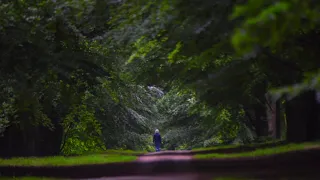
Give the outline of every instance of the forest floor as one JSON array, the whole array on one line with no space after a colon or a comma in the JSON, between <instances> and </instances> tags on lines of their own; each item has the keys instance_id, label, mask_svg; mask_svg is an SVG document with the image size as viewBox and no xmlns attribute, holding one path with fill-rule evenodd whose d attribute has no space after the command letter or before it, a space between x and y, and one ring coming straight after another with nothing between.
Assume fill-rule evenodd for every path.
<instances>
[{"instance_id":1,"label":"forest floor","mask_svg":"<svg viewBox=\"0 0 320 180\"><path fill-rule=\"evenodd\" d=\"M107 180L115 179L122 180L142 180L146 179L155 180L168 180L173 179L177 180L181 179L188 180L204 180L208 179L223 180L239 179L244 180L252 179L263 180L271 179L275 180L283 178L292 179L305 179L307 180L320 179L320 173L319 169L320 163L320 144L305 143L303 144L296 144L286 145L280 144L275 147L252 148L250 149L242 147L233 147L233 152L228 148L224 148L225 152L215 148L190 151L166 151L150 153L139 155L135 161L109 163L103 164L91 164L59 166L0 166L0 173L8 177L13 175L20 176L55 177L63 179L74 179Z\"/></svg>"}]
</instances>

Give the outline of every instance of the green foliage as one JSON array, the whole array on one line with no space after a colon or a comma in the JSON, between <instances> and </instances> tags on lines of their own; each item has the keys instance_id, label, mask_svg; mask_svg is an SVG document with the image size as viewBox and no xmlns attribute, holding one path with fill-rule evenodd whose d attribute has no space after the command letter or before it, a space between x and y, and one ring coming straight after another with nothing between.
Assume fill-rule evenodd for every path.
<instances>
[{"instance_id":1,"label":"green foliage","mask_svg":"<svg viewBox=\"0 0 320 180\"><path fill-rule=\"evenodd\" d=\"M196 98L195 93L189 90L181 91L175 89L170 91L158 101L157 105L158 109L163 115L161 126L164 141L165 141L165 148L169 149L174 148L182 148L186 149L190 147L206 147L225 143L229 143L239 138L242 143L247 141L248 136L252 136L252 132L249 130L245 131L246 126L243 122L245 119L244 114L242 110L220 106L212 107L208 106L206 103L202 103Z\"/></svg>"},{"instance_id":2,"label":"green foliage","mask_svg":"<svg viewBox=\"0 0 320 180\"><path fill-rule=\"evenodd\" d=\"M287 0L234 2L228 1L210 1L194 2L177 0L172 2L171 8L162 7L163 3L140 1L136 3L129 1L124 2L124 10L130 3L132 10L127 17L130 21L120 21L123 33L126 26L132 32L123 34L129 37L128 47L137 42L141 43L141 36L145 46L135 47L140 50L134 49L128 57L134 57L136 52L144 52L127 66L129 70L133 69L134 78L136 83L150 83L166 87L171 90L175 88L179 89L167 94L164 98L159 101L158 108L163 114L163 128L167 130L165 136L172 144L197 141L204 141L208 144L227 142L235 138L237 143L247 143L258 137L260 125L266 115L260 112L267 102L266 93L272 89L284 86L289 87L276 92L280 98L284 93L297 94L309 89L317 89L317 70L318 48L312 37L318 37L319 3L312 1L293 1ZM195 104L187 102L188 97L172 95L184 89L190 89L195 93L191 96ZM304 83L292 87L291 85L301 81L306 78ZM156 24L151 20L155 17L162 20ZM158 40L164 37L169 39L164 42ZM160 32L164 33L160 38L156 36ZM143 6L142 12L136 11ZM264 122L264 129L268 128ZM206 140L199 140L201 136ZM305 72L311 73L310 77ZM264 136L268 135L266 130ZM197 136L193 134L203 134ZM196 137L193 141L191 137Z\"/></svg>"},{"instance_id":3,"label":"green foliage","mask_svg":"<svg viewBox=\"0 0 320 180\"><path fill-rule=\"evenodd\" d=\"M284 0L282 1L271 1L267 2L263 1L249 1L246 4L237 6L232 14L232 18L244 18L240 27L236 31L232 38L233 45L238 52L242 54L255 51L257 46L270 48L274 53L282 51L285 51L290 58L290 61L298 62L301 69L304 73L304 80L300 79L301 83L293 86L288 86L274 91L275 97L276 99L286 94L290 98L294 97L302 92L306 90L317 90L319 85L317 81L318 73L315 72L315 69L311 70L306 65L316 65L317 58L307 52L312 48L313 44L309 44L308 48L302 47L301 38L305 41L309 41L307 36L303 38L303 36L318 29L320 16L319 11L319 3L311 1L295 1ZM299 49L300 56L292 52ZM296 44L297 39L300 39L300 44ZM284 59L280 59L282 62Z\"/></svg>"},{"instance_id":4,"label":"green foliage","mask_svg":"<svg viewBox=\"0 0 320 180\"><path fill-rule=\"evenodd\" d=\"M171 52L168 54L168 62L170 63L172 63L176 60L174 60L181 49L182 45L181 41L180 43L179 41L176 45L175 49Z\"/></svg>"},{"instance_id":5,"label":"green foliage","mask_svg":"<svg viewBox=\"0 0 320 180\"><path fill-rule=\"evenodd\" d=\"M136 149L144 149L149 140L144 133L149 132L150 127L157 115L152 103L155 97L143 87L132 84L130 76L123 69L123 56L114 53L117 52L126 52L122 49L117 49L117 43L105 36L111 28L107 22L110 18L108 1L85 0L78 2L72 0L64 1L51 1L43 0L38 2L20 1L6 1L0 5L1 12L0 17L1 24L0 28L1 50L0 75L0 88L2 93L0 97L2 101L0 112L0 133L4 131L6 127L18 128L28 140L38 142L39 137L49 138L44 135L26 135L30 129L40 129L44 127L52 132L51 136L55 136L56 144L44 140L47 144L41 146L59 146L64 154L80 154L112 147ZM37 142L35 144L31 151L36 151ZM22 140L17 137L13 137L18 142Z\"/></svg>"},{"instance_id":6,"label":"green foliage","mask_svg":"<svg viewBox=\"0 0 320 180\"><path fill-rule=\"evenodd\" d=\"M10 104L9 104L5 102L3 102L0 109L0 135L3 135L3 133L9 125L10 121L10 117L14 116L16 113L16 108L15 110L11 101ZM12 102L12 99L11 100Z\"/></svg>"},{"instance_id":7,"label":"green foliage","mask_svg":"<svg viewBox=\"0 0 320 180\"><path fill-rule=\"evenodd\" d=\"M297 96L303 92L310 90L317 90L317 92L320 88L320 73L312 73L305 77L305 78L302 82L293 86L289 86L276 89L272 89L271 91L272 95L273 93L274 99L278 99L284 95L285 95L287 99L291 99Z\"/></svg>"},{"instance_id":8,"label":"green foliage","mask_svg":"<svg viewBox=\"0 0 320 180\"><path fill-rule=\"evenodd\" d=\"M221 142L218 142L218 144L223 142L223 139L235 139L237 135L239 130L238 123L236 123L232 122L232 114L226 109L222 109L216 117L215 120L217 125L219 129L219 132L215 135L218 139L222 140Z\"/></svg>"},{"instance_id":9,"label":"green foliage","mask_svg":"<svg viewBox=\"0 0 320 180\"><path fill-rule=\"evenodd\" d=\"M233 44L236 50L248 53L255 45L268 46L272 48L278 48L285 40L285 39L302 31L308 32L318 24L318 19L320 18L319 9L319 5L310 1L287 0L277 1L259 1L249 0L246 4L236 7L231 18L246 17L239 29L237 29L232 39Z\"/></svg>"},{"instance_id":10,"label":"green foliage","mask_svg":"<svg viewBox=\"0 0 320 180\"><path fill-rule=\"evenodd\" d=\"M266 93L271 90L278 99L285 94L289 99L306 90L319 90L318 42L320 38L319 31L319 3L315 1L281 0L250 0L242 2L216 0L190 1L179 0L169 1L160 1L130 0L118 2L90 0L77 1L73 0L61 1L40 0L35 2L31 1L4 1L0 6L0 53L1 57L0 64L0 133L5 135L8 128L17 128L21 134L20 141L41 142L37 134L29 135L31 130L44 128L52 133L64 154L79 154L108 149L129 149L153 151L152 132L157 127L164 134L165 148L169 149L175 146L180 149L230 143L248 143L258 138L259 122L263 121L265 115L259 111L267 104ZM35 145L30 151L36 151Z\"/></svg>"},{"instance_id":11,"label":"green foliage","mask_svg":"<svg viewBox=\"0 0 320 180\"><path fill-rule=\"evenodd\" d=\"M76 155L91 152L102 150L105 150L105 147L103 146L102 137L101 125L95 118L94 113L88 109L84 104L80 106L76 107L72 110L70 114L67 115L63 122L65 142L62 145L62 150L63 154L68 155Z\"/></svg>"}]
</instances>

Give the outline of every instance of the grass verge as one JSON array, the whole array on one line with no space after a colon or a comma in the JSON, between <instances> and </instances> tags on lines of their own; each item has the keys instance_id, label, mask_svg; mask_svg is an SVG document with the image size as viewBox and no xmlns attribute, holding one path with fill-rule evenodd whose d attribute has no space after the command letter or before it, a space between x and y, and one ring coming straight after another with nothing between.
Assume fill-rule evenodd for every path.
<instances>
[{"instance_id":1,"label":"grass verge","mask_svg":"<svg viewBox=\"0 0 320 180\"><path fill-rule=\"evenodd\" d=\"M248 178L244 179L246 178L242 178L228 177L217 177L219 178L215 178L211 180L255 180L253 179L246 179Z\"/></svg>"},{"instance_id":2,"label":"grass verge","mask_svg":"<svg viewBox=\"0 0 320 180\"><path fill-rule=\"evenodd\" d=\"M254 151L248 152L239 153L229 154L214 153L208 154L200 154L193 156L198 159L203 159L222 158L230 158L249 157L253 157L269 155L285 153L287 152L294 151L302 150L315 147L319 147L320 149L320 143L318 142L314 143L310 143L294 144L290 144L274 147L272 148L258 149Z\"/></svg>"},{"instance_id":3,"label":"grass verge","mask_svg":"<svg viewBox=\"0 0 320 180\"><path fill-rule=\"evenodd\" d=\"M16 180L59 180L59 179L55 178L39 177L0 177L0 180L9 180L7 179ZM61 178L60 180L63 180Z\"/></svg>"},{"instance_id":4,"label":"grass verge","mask_svg":"<svg viewBox=\"0 0 320 180\"><path fill-rule=\"evenodd\" d=\"M39 157L18 158L4 159L0 159L0 166L70 166L77 165L98 164L110 163L119 162L127 162L136 160L138 158L135 156L130 156L111 154L98 154L96 155L75 156L73 157L56 156L50 157L45 157L37 158Z\"/></svg>"},{"instance_id":5,"label":"grass verge","mask_svg":"<svg viewBox=\"0 0 320 180\"><path fill-rule=\"evenodd\" d=\"M107 150L102 153L113 154L121 154L136 155L141 155L149 152L145 151L141 151L125 150L117 150L109 149L111 150Z\"/></svg>"},{"instance_id":6,"label":"grass verge","mask_svg":"<svg viewBox=\"0 0 320 180\"><path fill-rule=\"evenodd\" d=\"M69 157L76 156L93 155L102 154L111 154L120 155L137 156L142 155L148 153L147 151L142 151L126 150L119 150L113 149L110 149L106 150L102 150L90 152L82 154L77 154L65 155Z\"/></svg>"},{"instance_id":7,"label":"grass verge","mask_svg":"<svg viewBox=\"0 0 320 180\"><path fill-rule=\"evenodd\" d=\"M275 145L275 146L279 144L283 143L283 141L269 141L271 142L261 143L256 143L244 145L218 145L213 147L197 148L192 150L193 152L206 151L220 150L225 149L243 148L259 148L261 146L270 146Z\"/></svg>"}]
</instances>

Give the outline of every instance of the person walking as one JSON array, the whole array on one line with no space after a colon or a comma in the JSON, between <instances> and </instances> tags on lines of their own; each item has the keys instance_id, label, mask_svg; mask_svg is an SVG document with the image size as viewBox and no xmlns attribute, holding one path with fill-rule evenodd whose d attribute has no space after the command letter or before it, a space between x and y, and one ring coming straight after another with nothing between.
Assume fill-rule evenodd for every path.
<instances>
[{"instance_id":1,"label":"person walking","mask_svg":"<svg viewBox=\"0 0 320 180\"><path fill-rule=\"evenodd\" d=\"M156 152L159 152L160 151L161 143L161 136L158 129L157 130L156 128L155 133L153 136L153 142L155 146Z\"/></svg>"}]
</instances>

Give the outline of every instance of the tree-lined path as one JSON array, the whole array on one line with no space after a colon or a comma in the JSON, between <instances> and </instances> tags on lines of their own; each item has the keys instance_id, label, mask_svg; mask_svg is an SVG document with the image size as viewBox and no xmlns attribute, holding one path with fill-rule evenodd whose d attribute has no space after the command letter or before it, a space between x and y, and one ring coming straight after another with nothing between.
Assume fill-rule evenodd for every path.
<instances>
[{"instance_id":1,"label":"tree-lined path","mask_svg":"<svg viewBox=\"0 0 320 180\"><path fill-rule=\"evenodd\" d=\"M258 177L264 179L278 177L302 177L319 175L320 152L314 148L303 149L306 143L317 143L320 137L320 1L256 0L62 0L0 0L0 176L19 177L27 176L78 179L117 177L143 179L206 179L207 175L213 176ZM162 138L161 149L166 150L193 149L190 151L167 151L143 154L158 149L160 144L152 141L152 135L155 129L159 129ZM283 142L291 145L274 149L253 145ZM299 152L286 152L293 147L300 147ZM228 146L247 146L240 148L220 148Z\"/></svg>"}]
</instances>

